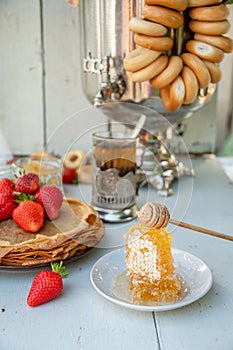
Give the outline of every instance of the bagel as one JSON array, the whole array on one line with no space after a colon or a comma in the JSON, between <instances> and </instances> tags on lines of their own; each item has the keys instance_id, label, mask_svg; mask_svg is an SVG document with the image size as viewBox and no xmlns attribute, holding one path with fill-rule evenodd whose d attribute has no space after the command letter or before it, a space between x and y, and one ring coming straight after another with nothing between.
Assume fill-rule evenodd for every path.
<instances>
[{"instance_id":1,"label":"bagel","mask_svg":"<svg viewBox=\"0 0 233 350\"><path fill-rule=\"evenodd\" d=\"M166 51L170 50L173 46L173 39L170 39L172 38L166 36L160 37L154 37L142 34L135 33L134 36L134 42L138 45L151 50L162 51Z\"/></svg>"},{"instance_id":2,"label":"bagel","mask_svg":"<svg viewBox=\"0 0 233 350\"><path fill-rule=\"evenodd\" d=\"M132 51L124 60L124 68L132 73L130 74L131 81L139 83L149 80L152 88L160 89L160 96L164 106L168 111L173 111L179 108L182 104L187 105L193 103L197 97L199 88L202 89L207 87L210 83L214 84L221 80L222 73L218 65L224 58L224 53L229 53L233 51L233 40L223 35L229 31L231 25L228 19L229 11L223 0L144 0L142 7L142 18L137 17L133 17L130 22L129 27L133 32L134 43L140 47ZM174 36L175 30L181 27L185 32L185 37L184 41L187 52L183 53L184 45L181 47ZM152 52L156 52L156 57L145 60L143 54L147 52ZM180 54L175 56L173 50L174 42L178 45L177 49ZM186 30L190 28L189 32Z\"/></svg>"},{"instance_id":3,"label":"bagel","mask_svg":"<svg viewBox=\"0 0 233 350\"><path fill-rule=\"evenodd\" d=\"M138 82L142 82L148 80L149 80L161 73L166 67L168 63L169 58L165 55L162 55L158 58L152 63L146 67L136 72L132 73L131 77L132 81Z\"/></svg>"},{"instance_id":4,"label":"bagel","mask_svg":"<svg viewBox=\"0 0 233 350\"><path fill-rule=\"evenodd\" d=\"M63 165L66 167L73 169L78 169L80 166L85 157L86 156L84 151L80 150L70 150L63 158Z\"/></svg>"},{"instance_id":5,"label":"bagel","mask_svg":"<svg viewBox=\"0 0 233 350\"><path fill-rule=\"evenodd\" d=\"M223 1L221 0L189 0L188 2L188 6L191 7L199 7L213 5L219 4Z\"/></svg>"},{"instance_id":6,"label":"bagel","mask_svg":"<svg viewBox=\"0 0 233 350\"><path fill-rule=\"evenodd\" d=\"M221 5L205 7L200 7L192 8L189 12L190 17L193 19L201 21L221 21L227 19L227 18L229 15L229 11L228 7L224 4L219 4Z\"/></svg>"},{"instance_id":7,"label":"bagel","mask_svg":"<svg viewBox=\"0 0 233 350\"><path fill-rule=\"evenodd\" d=\"M159 5L164 6L169 8L174 9L178 11L183 11L187 8L188 4L188 0L175 0L177 1L171 0L145 0L145 4L150 5Z\"/></svg>"},{"instance_id":8,"label":"bagel","mask_svg":"<svg viewBox=\"0 0 233 350\"><path fill-rule=\"evenodd\" d=\"M206 35L195 33L194 38L196 40L204 42L214 46L222 50L226 53L231 53L233 49L233 41L231 38L224 36L221 35L217 36L210 35Z\"/></svg>"},{"instance_id":9,"label":"bagel","mask_svg":"<svg viewBox=\"0 0 233 350\"><path fill-rule=\"evenodd\" d=\"M201 58L215 63L218 63L222 61L224 57L224 52L216 47L206 43L204 43L200 41L195 40L191 40L186 43L186 50L191 53L192 53Z\"/></svg>"},{"instance_id":10,"label":"bagel","mask_svg":"<svg viewBox=\"0 0 233 350\"><path fill-rule=\"evenodd\" d=\"M185 86L182 77L178 75L174 81L167 86L165 87L160 89L160 96L162 100L164 106L167 110L172 111L176 110L176 109L180 108L184 101L185 93Z\"/></svg>"},{"instance_id":11,"label":"bagel","mask_svg":"<svg viewBox=\"0 0 233 350\"><path fill-rule=\"evenodd\" d=\"M195 55L191 53L183 53L181 56L182 59L185 65L187 66L193 71L197 78L199 87L202 88L203 88L207 87L211 80L210 74L208 69L204 62L198 57Z\"/></svg>"},{"instance_id":12,"label":"bagel","mask_svg":"<svg viewBox=\"0 0 233 350\"><path fill-rule=\"evenodd\" d=\"M171 56L167 66L161 73L152 79L151 80L150 82L152 87L157 88L162 88L170 84L180 73L182 69L183 65L182 59L178 56Z\"/></svg>"},{"instance_id":13,"label":"bagel","mask_svg":"<svg viewBox=\"0 0 233 350\"><path fill-rule=\"evenodd\" d=\"M216 83L220 81L222 77L222 73L221 70L218 65L214 63L209 61L203 60L203 61L206 65L209 71L211 78L211 83Z\"/></svg>"},{"instance_id":14,"label":"bagel","mask_svg":"<svg viewBox=\"0 0 233 350\"><path fill-rule=\"evenodd\" d=\"M183 104L190 104L194 102L198 94L198 81L195 74L194 73L189 67L185 66L184 66L181 73L182 78L184 83L185 89L185 94Z\"/></svg>"},{"instance_id":15,"label":"bagel","mask_svg":"<svg viewBox=\"0 0 233 350\"><path fill-rule=\"evenodd\" d=\"M175 10L173 10L160 6L153 5L149 6L149 5L143 7L142 14L144 18L163 25L167 27L173 28L177 29L183 25L184 21L182 14Z\"/></svg>"},{"instance_id":16,"label":"bagel","mask_svg":"<svg viewBox=\"0 0 233 350\"><path fill-rule=\"evenodd\" d=\"M202 34L211 35L221 35L226 33L229 31L230 27L231 26L229 21L228 20L218 21L209 22L205 21L191 20L189 23L189 27L193 32Z\"/></svg>"},{"instance_id":17,"label":"bagel","mask_svg":"<svg viewBox=\"0 0 233 350\"><path fill-rule=\"evenodd\" d=\"M130 52L125 58L123 62L123 63L125 70L132 72L137 71L145 67L151 63L162 53L154 50L145 49L147 48L140 47Z\"/></svg>"},{"instance_id":18,"label":"bagel","mask_svg":"<svg viewBox=\"0 0 233 350\"><path fill-rule=\"evenodd\" d=\"M154 36L162 36L166 35L167 31L167 28L164 26L160 24L148 21L137 17L134 17L130 20L129 27L133 32L147 35Z\"/></svg>"}]
</instances>

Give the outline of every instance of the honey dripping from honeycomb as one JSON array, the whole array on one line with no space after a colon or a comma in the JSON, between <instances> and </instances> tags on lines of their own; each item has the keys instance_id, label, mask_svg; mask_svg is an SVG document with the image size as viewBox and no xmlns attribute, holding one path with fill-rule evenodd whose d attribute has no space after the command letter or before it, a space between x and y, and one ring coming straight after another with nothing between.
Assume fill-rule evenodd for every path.
<instances>
[{"instance_id":1,"label":"honey dripping from honeycomb","mask_svg":"<svg viewBox=\"0 0 233 350\"><path fill-rule=\"evenodd\" d=\"M139 303L155 302L161 304L174 302L180 299L181 283L178 276L174 275L174 265L171 248L172 246L172 235L167 231L166 226L169 220L170 216L166 207L155 203L147 203L142 208L139 213L140 222L133 225L129 230L126 236L126 267L130 282L130 289L133 297L133 301Z\"/></svg>"}]
</instances>

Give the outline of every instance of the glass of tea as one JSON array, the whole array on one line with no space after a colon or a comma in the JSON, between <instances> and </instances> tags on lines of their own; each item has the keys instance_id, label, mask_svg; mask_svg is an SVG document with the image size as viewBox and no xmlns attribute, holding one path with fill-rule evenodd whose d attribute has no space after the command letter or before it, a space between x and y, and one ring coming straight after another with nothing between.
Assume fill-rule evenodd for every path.
<instances>
[{"instance_id":1,"label":"glass of tea","mask_svg":"<svg viewBox=\"0 0 233 350\"><path fill-rule=\"evenodd\" d=\"M136 151L138 139L125 136L121 133L109 131L104 131L102 132L97 132L93 134L93 170L92 193L92 204L99 213L101 218L107 222L115 222L128 221L132 219L137 215L136 200Z\"/></svg>"}]
</instances>

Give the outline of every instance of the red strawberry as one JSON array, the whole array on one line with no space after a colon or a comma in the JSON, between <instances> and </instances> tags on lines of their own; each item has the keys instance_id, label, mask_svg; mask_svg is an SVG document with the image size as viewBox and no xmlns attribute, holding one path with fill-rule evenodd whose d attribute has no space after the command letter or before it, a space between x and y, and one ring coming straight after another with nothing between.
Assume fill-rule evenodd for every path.
<instances>
[{"instance_id":1,"label":"red strawberry","mask_svg":"<svg viewBox=\"0 0 233 350\"><path fill-rule=\"evenodd\" d=\"M38 189L40 184L39 177L35 174L31 173L27 173L19 177L16 182L15 189L17 192L21 192L29 194L31 194L35 193Z\"/></svg>"},{"instance_id":2,"label":"red strawberry","mask_svg":"<svg viewBox=\"0 0 233 350\"><path fill-rule=\"evenodd\" d=\"M44 223L44 210L40 203L35 202L31 201L25 201L20 203L16 209L14 209L13 214L12 216L14 221L25 231L30 232L36 232L40 230Z\"/></svg>"},{"instance_id":3,"label":"red strawberry","mask_svg":"<svg viewBox=\"0 0 233 350\"><path fill-rule=\"evenodd\" d=\"M31 288L28 295L27 300L28 305L32 307L42 304L51 300L55 298L61 294L63 289L63 283L62 278L66 278L69 274L69 273L65 271L65 267L63 266L61 261L60 264L54 263L51 264L52 268L52 271L48 270L44 270L39 272L35 277L32 283Z\"/></svg>"},{"instance_id":4,"label":"red strawberry","mask_svg":"<svg viewBox=\"0 0 233 350\"><path fill-rule=\"evenodd\" d=\"M74 184L78 183L78 177L75 170L76 169L72 169L68 167L64 167L63 170L63 183L68 184Z\"/></svg>"},{"instance_id":5,"label":"red strawberry","mask_svg":"<svg viewBox=\"0 0 233 350\"><path fill-rule=\"evenodd\" d=\"M61 206L63 201L63 197L62 193L60 189L54 185L44 185L39 189L35 195L37 202L41 203L43 206L45 210L46 217L52 220L57 218L59 214L59 210Z\"/></svg>"},{"instance_id":6,"label":"red strawberry","mask_svg":"<svg viewBox=\"0 0 233 350\"><path fill-rule=\"evenodd\" d=\"M14 210L17 206L17 204L15 203L11 194L0 193L0 221L8 219L10 219Z\"/></svg>"},{"instance_id":7,"label":"red strawberry","mask_svg":"<svg viewBox=\"0 0 233 350\"><path fill-rule=\"evenodd\" d=\"M4 179L0 179L0 193L9 194L11 195L13 193L14 189L14 185L12 181L8 178L2 178Z\"/></svg>"}]
</instances>

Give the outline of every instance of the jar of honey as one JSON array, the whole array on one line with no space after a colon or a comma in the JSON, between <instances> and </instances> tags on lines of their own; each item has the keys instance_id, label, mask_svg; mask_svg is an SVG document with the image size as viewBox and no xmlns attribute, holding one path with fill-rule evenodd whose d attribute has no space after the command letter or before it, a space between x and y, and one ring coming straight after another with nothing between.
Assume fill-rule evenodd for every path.
<instances>
[{"instance_id":1,"label":"jar of honey","mask_svg":"<svg viewBox=\"0 0 233 350\"><path fill-rule=\"evenodd\" d=\"M61 159L51 155L47 155L39 157L22 157L15 160L12 164L12 171L14 178L18 178L20 176L25 173L34 173L38 175L42 184L52 184L61 187L62 183L62 163Z\"/></svg>"}]
</instances>

